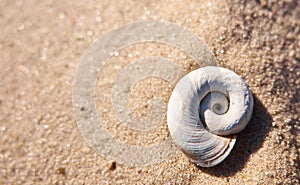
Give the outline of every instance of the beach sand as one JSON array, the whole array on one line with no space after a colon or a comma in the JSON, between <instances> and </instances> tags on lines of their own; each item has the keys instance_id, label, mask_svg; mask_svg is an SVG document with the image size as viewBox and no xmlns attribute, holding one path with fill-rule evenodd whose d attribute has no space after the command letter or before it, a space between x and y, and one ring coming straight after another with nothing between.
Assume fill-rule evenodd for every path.
<instances>
[{"instance_id":1,"label":"beach sand","mask_svg":"<svg viewBox=\"0 0 300 185\"><path fill-rule=\"evenodd\" d=\"M300 184L300 124L299 120L300 62L300 3L296 0L242 0L160 1L132 1L102 0L94 1L12 0L0 0L0 175L0 184ZM81 57L94 40L122 25L144 20L167 21L181 25L205 41L217 60L218 65L232 70L242 76L254 95L255 104L252 118L245 130L238 134L237 143L228 158L218 166L211 168L200 168L192 164L179 150L171 157L161 163L134 167L116 162L112 159L107 159L90 147L81 134L77 126L72 107L72 84ZM149 134L145 133L141 136L136 132L129 134L127 129L119 129L115 126L117 121L113 116L109 100L102 97L105 90L112 85L120 69L118 62L124 66L134 59L147 56L161 56L169 59L180 65L187 72L197 68L194 62L179 50L162 44L149 43L133 45L118 52L118 56L112 59L101 77L105 80L98 80L95 93L97 109L104 118L107 129L115 138L131 144L140 145L148 145L169 137L166 121L160 127ZM149 78L136 84L131 91L131 99L129 103L136 115L147 115L147 109L144 98L148 99L154 96L161 96L166 103L173 87L161 79Z\"/></svg>"}]
</instances>

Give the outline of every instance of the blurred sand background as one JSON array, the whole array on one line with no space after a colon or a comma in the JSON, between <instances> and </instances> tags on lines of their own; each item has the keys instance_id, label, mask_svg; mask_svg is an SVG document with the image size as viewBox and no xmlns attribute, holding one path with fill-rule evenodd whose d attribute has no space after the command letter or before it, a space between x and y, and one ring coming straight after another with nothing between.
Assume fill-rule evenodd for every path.
<instances>
[{"instance_id":1,"label":"blurred sand background","mask_svg":"<svg viewBox=\"0 0 300 185\"><path fill-rule=\"evenodd\" d=\"M184 1L134 1L100 0L96 1L12 0L0 0L0 184L300 184L300 178L300 125L299 121L300 59L300 5L298 0L230 0L220 1L216 0ZM231 69L243 77L255 96L255 105L252 119L246 129L239 134L235 148L227 159L217 167L206 169L196 167L179 151L173 157L159 164L135 167L119 164L104 158L90 147L82 137L76 125L72 108L72 85L77 66L83 53L92 42L109 31L125 24L143 20L168 21L182 25L203 39L217 58L218 65ZM166 57L181 65L187 72L197 67L194 62L179 51L170 47L158 44L140 44L123 49L114 60L126 65L133 59L150 55ZM136 85L131 92L131 106L138 116L147 111L143 99L155 95L163 97L166 102L173 88L165 82L158 79L149 79ZM156 130L154 135L138 136L126 134L126 130L116 131L113 118L106 116L106 125L111 134L129 143L146 145L168 137L166 125ZM111 84L117 71L105 76L106 80L100 81L97 85L96 96L99 100L97 104L98 111L108 112L104 108L109 105L101 101L101 89L105 88L104 82ZM107 66L107 69L119 69L119 67Z\"/></svg>"}]
</instances>

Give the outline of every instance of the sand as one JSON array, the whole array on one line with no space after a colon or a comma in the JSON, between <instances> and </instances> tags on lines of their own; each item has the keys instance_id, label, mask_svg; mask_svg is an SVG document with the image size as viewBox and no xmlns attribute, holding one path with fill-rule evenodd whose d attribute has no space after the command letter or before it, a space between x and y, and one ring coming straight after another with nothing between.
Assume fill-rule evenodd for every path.
<instances>
[{"instance_id":1,"label":"sand","mask_svg":"<svg viewBox=\"0 0 300 185\"><path fill-rule=\"evenodd\" d=\"M76 1L0 0L0 8L0 173L0 184L300 184L300 135L299 109L300 71L300 6L298 0L259 0L193 1L103 1ZM229 157L221 164L213 168L200 168L190 163L184 155L178 151L170 158L158 164L133 167L106 159L90 147L81 135L77 126L72 107L72 85L77 67L84 52L95 39L122 25L144 20L169 21L183 26L204 40L217 59L218 65L232 70L243 77L254 95L255 103L253 116L247 128L239 134L236 145ZM152 55L164 56L179 64L187 72L197 67L193 61L172 47L156 44L140 44L123 49L115 60L128 64L132 59ZM135 85L131 93L130 104L136 115L147 116L147 107L142 99L160 95L166 103L172 89L167 82L158 79L147 79ZM147 145L169 137L166 122L152 133L139 136L139 133L126 134L128 130L115 128L116 117L104 113L106 127L116 138L128 143L139 145ZM111 85L119 67L112 61L107 67L107 74L112 68L117 70L104 77L108 80L97 82L96 94L98 111L110 112L110 103L101 99L102 89Z\"/></svg>"}]
</instances>

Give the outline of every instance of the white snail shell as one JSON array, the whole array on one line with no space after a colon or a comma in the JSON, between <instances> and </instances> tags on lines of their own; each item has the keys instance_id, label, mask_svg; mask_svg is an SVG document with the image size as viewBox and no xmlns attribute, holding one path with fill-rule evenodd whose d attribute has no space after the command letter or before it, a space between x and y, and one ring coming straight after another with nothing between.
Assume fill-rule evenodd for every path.
<instances>
[{"instance_id":1,"label":"white snail shell","mask_svg":"<svg viewBox=\"0 0 300 185\"><path fill-rule=\"evenodd\" d=\"M253 109L253 98L251 93L247 86L240 76L229 70L221 67L211 66L207 66L191 72L182 78L175 87L170 97L168 105L167 118L168 126L171 136L174 141L192 162L203 167L211 167L219 164L229 155L235 143L236 139L235 134L241 131L245 128L251 117Z\"/></svg>"}]
</instances>

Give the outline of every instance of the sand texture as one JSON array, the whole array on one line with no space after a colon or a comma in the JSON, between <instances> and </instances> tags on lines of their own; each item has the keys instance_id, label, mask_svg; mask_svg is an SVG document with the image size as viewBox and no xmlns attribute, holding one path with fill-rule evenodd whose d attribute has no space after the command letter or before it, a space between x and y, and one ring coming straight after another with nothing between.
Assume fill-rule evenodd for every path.
<instances>
[{"instance_id":1,"label":"sand texture","mask_svg":"<svg viewBox=\"0 0 300 185\"><path fill-rule=\"evenodd\" d=\"M299 114L300 103L299 99L300 83L300 4L298 0L217 0L181 1L177 0L155 1L148 0L140 1L98 0L94 1L14 0L0 0L0 184L269 184L300 184L300 127ZM254 95L254 110L252 118L246 129L239 134L236 145L227 159L218 166L211 168L200 168L189 162L185 155L178 151L170 158L157 164L133 167L105 158L90 147L80 133L75 120L72 104L72 85L77 67L84 52L94 40L122 25L144 20L167 21L179 24L203 39L216 57L218 65L230 69L242 76ZM158 127L148 133L142 133L118 126L118 121L114 116L110 100L110 90L121 69L135 59L147 56L160 56L171 60L180 66L186 73L198 67L193 60L177 48L159 43L141 43L126 47L107 63L96 84L95 97L98 112L103 118L103 124L114 138L133 145L149 145L169 137L166 120ZM169 83L158 78L149 78L140 81L131 88L129 105L137 117L147 117L149 113L146 101L155 96L160 96L166 104L173 88Z\"/></svg>"}]
</instances>

